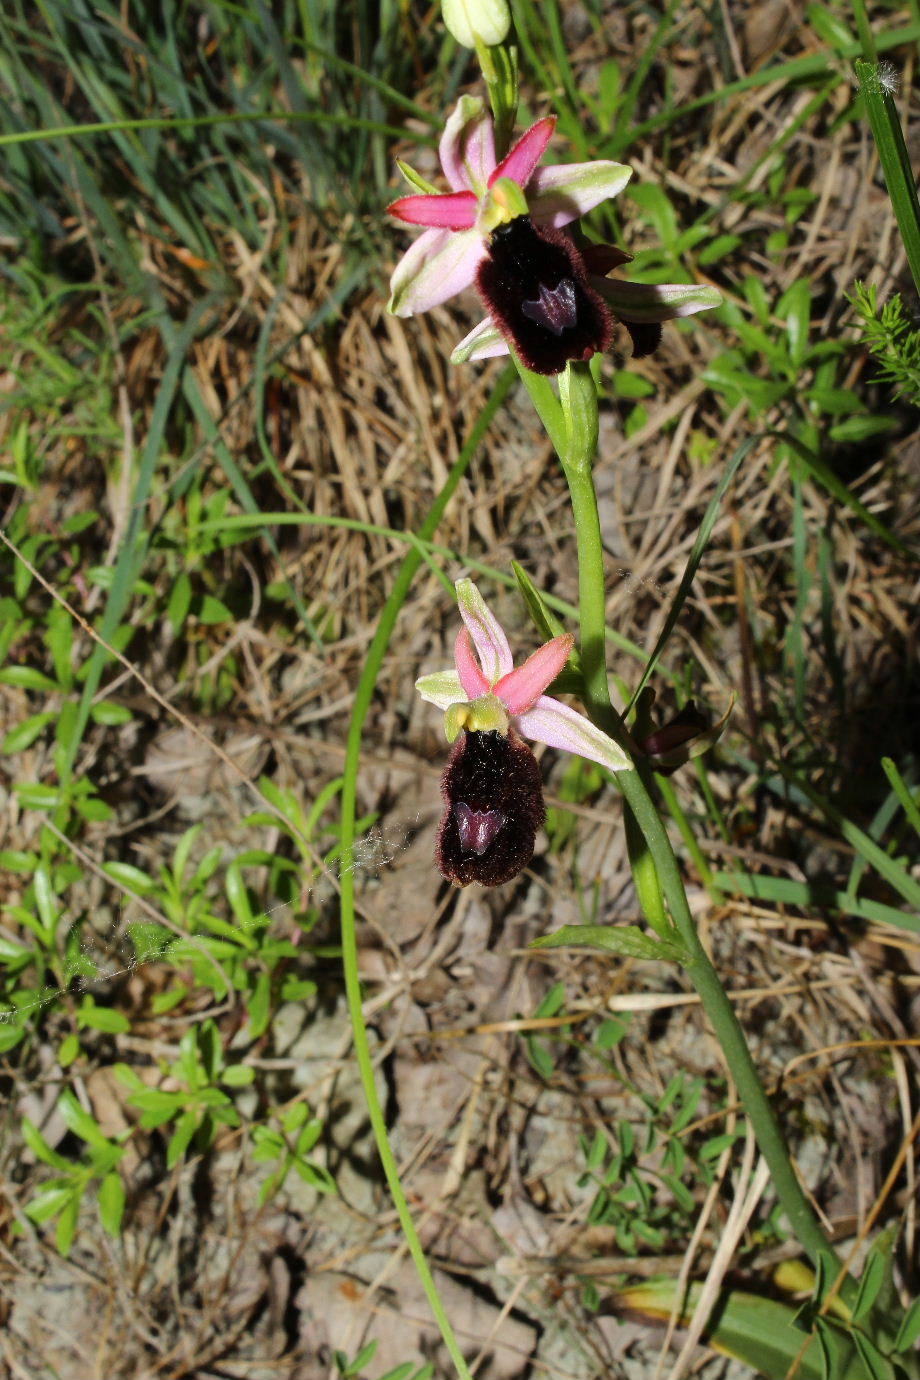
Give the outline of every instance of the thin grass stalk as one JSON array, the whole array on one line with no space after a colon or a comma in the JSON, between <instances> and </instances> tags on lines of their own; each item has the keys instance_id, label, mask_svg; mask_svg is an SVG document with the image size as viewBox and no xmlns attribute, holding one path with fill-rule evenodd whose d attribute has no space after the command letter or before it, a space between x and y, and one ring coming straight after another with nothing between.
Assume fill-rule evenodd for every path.
<instances>
[{"instance_id":1,"label":"thin grass stalk","mask_svg":"<svg viewBox=\"0 0 920 1380\"><path fill-rule=\"evenodd\" d=\"M884 82L881 64L856 60L855 70L890 197L916 290L920 297L920 204L915 187L913 170L890 86Z\"/></svg>"},{"instance_id":2,"label":"thin grass stalk","mask_svg":"<svg viewBox=\"0 0 920 1380\"><path fill-rule=\"evenodd\" d=\"M338 128L376 132L395 140L403 138L405 133L403 129L373 120L345 115L335 115L312 111L290 111L279 108L260 112L224 112L213 115L198 116L142 117L69 124L0 134L0 147L141 130L165 130L202 129L214 126L274 122L289 124L306 123ZM419 135L418 143L432 142Z\"/></svg>"},{"instance_id":3,"label":"thin grass stalk","mask_svg":"<svg viewBox=\"0 0 920 1380\"><path fill-rule=\"evenodd\" d=\"M460 1380L472 1380L441 1300L411 1215L388 1137L386 1123L375 1085L373 1061L363 1014L356 935L354 869L346 867L342 872L340 900L342 960L357 1063L375 1142L407 1245L423 1287ZM363 728L378 676L400 613L424 556L417 546L405 556L380 617L357 688L347 739L341 800L340 843L343 857L349 857L354 846L358 780ZM510 365L499 378L498 384L472 430L418 534L426 542L432 537L488 426L510 390L515 374Z\"/></svg>"}]
</instances>

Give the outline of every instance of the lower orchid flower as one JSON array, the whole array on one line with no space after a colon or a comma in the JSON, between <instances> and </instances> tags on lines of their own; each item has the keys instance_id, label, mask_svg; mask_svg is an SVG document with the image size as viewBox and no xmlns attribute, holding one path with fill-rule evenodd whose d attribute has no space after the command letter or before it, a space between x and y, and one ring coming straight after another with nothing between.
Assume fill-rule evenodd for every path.
<instances>
[{"instance_id":1,"label":"lower orchid flower","mask_svg":"<svg viewBox=\"0 0 920 1380\"><path fill-rule=\"evenodd\" d=\"M444 710L447 740L454 744L441 784L446 807L438 831L435 859L444 877L462 886L474 881L491 887L512 880L532 859L537 831L545 818L540 769L522 736L586 758L616 772L631 766L627 753L583 715L544 692L566 664L575 640L568 634L551 639L515 669L507 637L472 581L464 578L455 584L462 624L455 643L455 668L422 677L415 684L422 698Z\"/></svg>"}]
</instances>

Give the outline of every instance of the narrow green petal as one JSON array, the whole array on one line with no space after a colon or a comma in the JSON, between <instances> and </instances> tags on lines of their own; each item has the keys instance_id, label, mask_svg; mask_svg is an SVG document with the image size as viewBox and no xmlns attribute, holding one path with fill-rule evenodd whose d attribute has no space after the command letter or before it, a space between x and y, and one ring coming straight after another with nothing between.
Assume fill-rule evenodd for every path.
<instances>
[{"instance_id":1,"label":"narrow green petal","mask_svg":"<svg viewBox=\"0 0 920 1380\"><path fill-rule=\"evenodd\" d=\"M452 668L441 672L431 673L416 680L415 688L424 701L434 704L442 710L446 710L449 705L467 700L456 669Z\"/></svg>"}]
</instances>

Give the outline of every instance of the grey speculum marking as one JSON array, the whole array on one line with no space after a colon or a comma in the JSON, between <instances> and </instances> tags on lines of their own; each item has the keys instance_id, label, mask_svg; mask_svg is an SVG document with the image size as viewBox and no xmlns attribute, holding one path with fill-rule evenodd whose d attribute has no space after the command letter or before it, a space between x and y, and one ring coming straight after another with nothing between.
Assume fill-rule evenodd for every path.
<instances>
[{"instance_id":1,"label":"grey speculum marking","mask_svg":"<svg viewBox=\"0 0 920 1380\"><path fill-rule=\"evenodd\" d=\"M525 300L521 305L521 311L528 319L549 330L556 336L560 336L564 330L573 328L576 324L577 316L575 285L571 279L562 278L556 287L551 289L541 282L539 290L539 298L534 300Z\"/></svg>"},{"instance_id":2,"label":"grey speculum marking","mask_svg":"<svg viewBox=\"0 0 920 1380\"><path fill-rule=\"evenodd\" d=\"M481 857L491 845L507 819L506 815L499 810L477 811L473 810L463 801L454 803L453 812L458 830L461 850L465 853L474 853Z\"/></svg>"}]
</instances>

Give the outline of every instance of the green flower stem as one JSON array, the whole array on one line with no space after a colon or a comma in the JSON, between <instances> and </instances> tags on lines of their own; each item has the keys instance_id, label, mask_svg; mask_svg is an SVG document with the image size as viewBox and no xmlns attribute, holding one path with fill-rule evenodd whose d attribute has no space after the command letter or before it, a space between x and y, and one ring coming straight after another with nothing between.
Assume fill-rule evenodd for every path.
<instances>
[{"instance_id":1,"label":"green flower stem","mask_svg":"<svg viewBox=\"0 0 920 1380\"><path fill-rule=\"evenodd\" d=\"M560 378L560 400L565 421L565 451L560 457L569 487L576 532L578 536L579 573L580 645L583 676L594 705L606 711L605 717L610 718L611 705L606 665L605 636L605 579L601 530L592 473L598 438L598 411L596 386L586 364L570 364Z\"/></svg>"},{"instance_id":2,"label":"green flower stem","mask_svg":"<svg viewBox=\"0 0 920 1380\"><path fill-rule=\"evenodd\" d=\"M518 77L516 48L506 43L490 46L477 41L476 50L487 89L493 114L496 155L500 160L508 150L515 122L518 100Z\"/></svg>"},{"instance_id":3,"label":"green flower stem","mask_svg":"<svg viewBox=\"0 0 920 1380\"><path fill-rule=\"evenodd\" d=\"M713 1028L761 1150L769 1168L773 1185L794 1235L829 1285L839 1276L842 1267L794 1171L784 1136L758 1073L733 1006L700 940L690 911L679 867L661 818L638 771L617 773L616 779L634 815L652 857L673 921L689 958L686 968ZM856 1286L848 1279L841 1293L845 1301L852 1302Z\"/></svg>"},{"instance_id":4,"label":"green flower stem","mask_svg":"<svg viewBox=\"0 0 920 1380\"><path fill-rule=\"evenodd\" d=\"M567 425L562 409L548 377L527 370L512 350L512 358L519 375L529 394L533 405L555 449L560 456L565 455L567 448Z\"/></svg>"},{"instance_id":5,"label":"green flower stem","mask_svg":"<svg viewBox=\"0 0 920 1380\"><path fill-rule=\"evenodd\" d=\"M362 1009L355 921L355 868L344 867L340 881L340 907L343 968L356 1057L373 1134L404 1237L459 1380L472 1379L438 1293L401 1186L397 1165L389 1142L384 1114L377 1094L372 1056ZM422 545L414 547L404 558L380 618L358 683L347 739L341 803L340 845L343 858L350 858L354 846L358 779L363 728L379 674L399 613L425 554ZM429 543L487 427L510 390L514 375L509 368L503 375L473 429L418 534L421 540Z\"/></svg>"},{"instance_id":6,"label":"green flower stem","mask_svg":"<svg viewBox=\"0 0 920 1380\"><path fill-rule=\"evenodd\" d=\"M713 903L717 905L724 903L724 895L716 883L713 873L679 802L670 778L659 774L655 780L667 807L668 813L677 827L686 848L691 857L695 868Z\"/></svg>"},{"instance_id":7,"label":"green flower stem","mask_svg":"<svg viewBox=\"0 0 920 1380\"><path fill-rule=\"evenodd\" d=\"M663 822L641 771L633 769L614 774L632 818L628 826L633 838L633 863L644 892L652 898L648 914L656 929L661 921L647 875L651 860L674 927L688 957L686 967L714 1031L767 1165L779 1200L795 1236L829 1286L843 1269L794 1171L782 1131L758 1073L733 1006L697 934L677 860ZM559 455L571 494L579 562L579 607L585 707L591 720L622 745L627 746L622 723L611 705L604 656L605 634L605 589L603 547L591 464L597 439L597 399L593 381L586 366L571 366L560 379L560 398L565 421L565 444ZM845 1302L855 1298L855 1283L847 1277L841 1292Z\"/></svg>"},{"instance_id":8,"label":"green flower stem","mask_svg":"<svg viewBox=\"0 0 920 1380\"><path fill-rule=\"evenodd\" d=\"M675 929L666 908L655 862L631 807L624 800L624 824L629 862L642 913L659 938L673 941L676 937Z\"/></svg>"}]
</instances>

